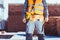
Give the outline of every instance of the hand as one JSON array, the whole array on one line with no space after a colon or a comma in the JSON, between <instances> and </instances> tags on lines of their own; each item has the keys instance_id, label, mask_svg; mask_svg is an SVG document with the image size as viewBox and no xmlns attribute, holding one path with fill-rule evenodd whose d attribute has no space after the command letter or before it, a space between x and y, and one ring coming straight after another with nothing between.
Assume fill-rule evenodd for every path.
<instances>
[{"instance_id":1,"label":"hand","mask_svg":"<svg viewBox=\"0 0 60 40\"><path fill-rule=\"evenodd\" d=\"M26 23L26 18L23 18L23 23Z\"/></svg>"},{"instance_id":2,"label":"hand","mask_svg":"<svg viewBox=\"0 0 60 40\"><path fill-rule=\"evenodd\" d=\"M47 18L45 18L45 22L48 22L49 19Z\"/></svg>"}]
</instances>

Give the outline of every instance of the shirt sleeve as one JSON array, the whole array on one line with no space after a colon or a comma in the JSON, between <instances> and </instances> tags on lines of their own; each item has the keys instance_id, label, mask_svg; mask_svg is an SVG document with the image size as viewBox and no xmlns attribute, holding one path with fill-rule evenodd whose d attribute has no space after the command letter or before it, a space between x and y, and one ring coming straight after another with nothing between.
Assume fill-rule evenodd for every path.
<instances>
[{"instance_id":1,"label":"shirt sleeve","mask_svg":"<svg viewBox=\"0 0 60 40\"><path fill-rule=\"evenodd\" d=\"M48 15L48 6L46 2L46 0L42 0L44 7L45 11L44 9L45 13L45 17L48 17L49 13Z\"/></svg>"},{"instance_id":2,"label":"shirt sleeve","mask_svg":"<svg viewBox=\"0 0 60 40\"><path fill-rule=\"evenodd\" d=\"M25 0L22 12L22 17L24 18L26 14L25 15L27 8L27 0Z\"/></svg>"}]
</instances>

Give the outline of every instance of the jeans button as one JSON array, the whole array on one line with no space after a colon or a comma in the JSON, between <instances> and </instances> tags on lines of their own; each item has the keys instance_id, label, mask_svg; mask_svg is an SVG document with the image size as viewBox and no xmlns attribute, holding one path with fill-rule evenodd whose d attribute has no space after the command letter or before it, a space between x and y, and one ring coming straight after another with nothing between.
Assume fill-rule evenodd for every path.
<instances>
[{"instance_id":1,"label":"jeans button","mask_svg":"<svg viewBox=\"0 0 60 40\"><path fill-rule=\"evenodd\" d=\"M37 21L40 21L40 19L37 19Z\"/></svg>"}]
</instances>

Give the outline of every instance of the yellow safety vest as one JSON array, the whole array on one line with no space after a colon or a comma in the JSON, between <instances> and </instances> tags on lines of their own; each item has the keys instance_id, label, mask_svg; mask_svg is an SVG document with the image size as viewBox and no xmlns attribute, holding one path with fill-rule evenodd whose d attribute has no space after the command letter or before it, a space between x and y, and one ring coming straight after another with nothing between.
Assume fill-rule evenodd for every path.
<instances>
[{"instance_id":1,"label":"yellow safety vest","mask_svg":"<svg viewBox=\"0 0 60 40\"><path fill-rule=\"evenodd\" d=\"M42 1L43 0L36 0L34 4L33 0L28 0L28 12L26 12L26 19L29 19L31 15L32 16L33 16L34 19L34 13L41 15L43 15L44 7ZM32 8L33 6L33 10Z\"/></svg>"},{"instance_id":2,"label":"yellow safety vest","mask_svg":"<svg viewBox=\"0 0 60 40\"><path fill-rule=\"evenodd\" d=\"M28 0L28 11L34 11L35 9L35 13L38 13L43 12L44 8L43 5L42 0L36 0L35 3L32 1L34 0ZM33 5L34 3L36 5ZM34 7L34 9L31 8Z\"/></svg>"}]
</instances>

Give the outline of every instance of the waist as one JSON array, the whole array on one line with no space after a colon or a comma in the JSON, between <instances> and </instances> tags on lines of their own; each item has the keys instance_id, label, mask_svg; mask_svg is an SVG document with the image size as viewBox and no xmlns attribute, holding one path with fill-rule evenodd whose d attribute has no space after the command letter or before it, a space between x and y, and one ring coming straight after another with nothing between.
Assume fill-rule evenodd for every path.
<instances>
[{"instance_id":1,"label":"waist","mask_svg":"<svg viewBox=\"0 0 60 40\"><path fill-rule=\"evenodd\" d=\"M42 14L34 13L34 15L44 15Z\"/></svg>"},{"instance_id":2,"label":"waist","mask_svg":"<svg viewBox=\"0 0 60 40\"><path fill-rule=\"evenodd\" d=\"M29 17L32 18L37 19L44 18L44 16L42 15L33 15Z\"/></svg>"}]
</instances>

